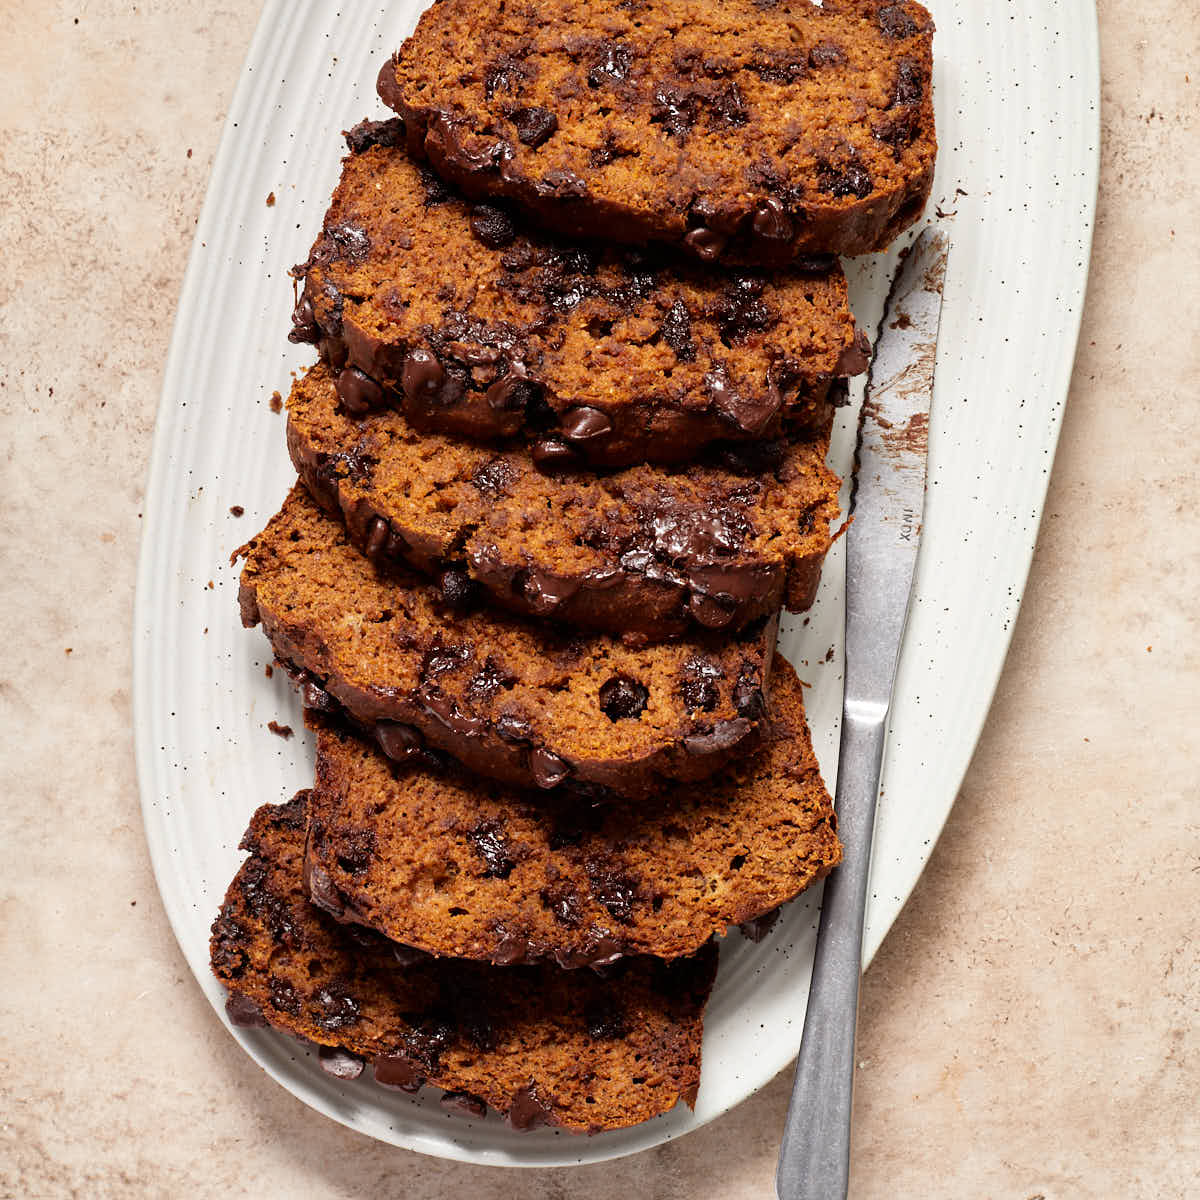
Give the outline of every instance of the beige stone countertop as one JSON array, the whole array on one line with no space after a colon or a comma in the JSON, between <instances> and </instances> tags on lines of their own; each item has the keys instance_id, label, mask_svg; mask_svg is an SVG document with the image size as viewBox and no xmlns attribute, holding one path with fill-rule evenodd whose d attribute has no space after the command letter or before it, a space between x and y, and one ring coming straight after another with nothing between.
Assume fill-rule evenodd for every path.
<instances>
[{"instance_id":1,"label":"beige stone countertop","mask_svg":"<svg viewBox=\"0 0 1200 1200\"><path fill-rule=\"evenodd\" d=\"M187 970L160 906L143 839L130 732L130 631L143 490L163 363L190 242L228 102L258 15L258 0L221 0L211 5L51 0L0 7L0 408L3 444L0 699L0 1197L259 1196L657 1200L768 1197L789 1086L786 1075L700 1133L632 1159L579 1169L515 1173L432 1160L375 1143L312 1112L264 1075L225 1032ZM1104 173L1081 345L1036 556L1004 676L977 753L931 863L864 981L853 1196L1041 1200L1200 1197L1200 485L1200 9L1193 0L1101 1Z\"/></svg>"}]
</instances>

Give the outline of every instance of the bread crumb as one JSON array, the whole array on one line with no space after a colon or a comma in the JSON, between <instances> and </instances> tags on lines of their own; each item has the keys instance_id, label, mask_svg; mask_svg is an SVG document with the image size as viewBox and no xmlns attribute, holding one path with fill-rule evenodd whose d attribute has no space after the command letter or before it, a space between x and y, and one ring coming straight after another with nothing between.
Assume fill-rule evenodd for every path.
<instances>
[{"instance_id":1,"label":"bread crumb","mask_svg":"<svg viewBox=\"0 0 1200 1200\"><path fill-rule=\"evenodd\" d=\"M230 514L236 518L241 518L244 514L244 507L240 505L232 505L229 510Z\"/></svg>"},{"instance_id":2,"label":"bread crumb","mask_svg":"<svg viewBox=\"0 0 1200 1200\"><path fill-rule=\"evenodd\" d=\"M293 729L288 725L282 725L273 720L268 723L267 728L276 735L284 739L290 739L293 735Z\"/></svg>"},{"instance_id":3,"label":"bread crumb","mask_svg":"<svg viewBox=\"0 0 1200 1200\"><path fill-rule=\"evenodd\" d=\"M269 679L273 677L273 666L270 664L266 664L264 671L265 677Z\"/></svg>"},{"instance_id":4,"label":"bread crumb","mask_svg":"<svg viewBox=\"0 0 1200 1200\"><path fill-rule=\"evenodd\" d=\"M275 390L270 399L269 405L272 412L277 414L282 411L283 403L281 393Z\"/></svg>"},{"instance_id":5,"label":"bread crumb","mask_svg":"<svg viewBox=\"0 0 1200 1200\"><path fill-rule=\"evenodd\" d=\"M269 208L275 206L276 200L275 194L272 190L268 195L266 199L266 206Z\"/></svg>"}]
</instances>

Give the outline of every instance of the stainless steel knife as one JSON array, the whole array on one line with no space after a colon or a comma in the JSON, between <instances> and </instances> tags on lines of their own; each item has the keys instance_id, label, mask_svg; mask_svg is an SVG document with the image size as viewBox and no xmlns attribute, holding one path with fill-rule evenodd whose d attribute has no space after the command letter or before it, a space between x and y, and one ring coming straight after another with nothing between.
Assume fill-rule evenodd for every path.
<instances>
[{"instance_id":1,"label":"stainless steel knife","mask_svg":"<svg viewBox=\"0 0 1200 1200\"><path fill-rule=\"evenodd\" d=\"M843 1200L848 1190L855 1033L872 841L887 721L923 522L929 420L941 306L950 243L943 234L927 229L914 243L896 273L878 335L860 419L847 544L844 700L835 806L845 853L842 863L826 881L808 1007L776 1179L779 1200Z\"/></svg>"}]
</instances>

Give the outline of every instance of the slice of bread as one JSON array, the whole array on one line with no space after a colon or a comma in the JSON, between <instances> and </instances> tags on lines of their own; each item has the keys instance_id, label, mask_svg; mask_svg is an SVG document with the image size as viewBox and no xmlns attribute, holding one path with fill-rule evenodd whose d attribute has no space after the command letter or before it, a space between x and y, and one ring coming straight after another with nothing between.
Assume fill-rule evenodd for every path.
<instances>
[{"instance_id":1,"label":"slice of bread","mask_svg":"<svg viewBox=\"0 0 1200 1200\"><path fill-rule=\"evenodd\" d=\"M342 524L322 511L299 483L264 531L236 553L245 557L239 596L245 625L261 622L279 660L301 674L309 707L339 706L373 732L390 756L401 759L426 744L454 756L478 773L521 786L596 785L633 795L652 794L668 779L701 779L756 745L764 718L776 623L768 620L731 638L696 638L635 648L607 635L577 635L475 606L459 575L446 575L440 585L401 569L380 569L353 547Z\"/></svg>"},{"instance_id":2,"label":"slice of bread","mask_svg":"<svg viewBox=\"0 0 1200 1200\"><path fill-rule=\"evenodd\" d=\"M295 270L305 286L294 316L293 341L314 341L335 369L344 401L358 411L395 403L418 429L487 439L519 435L530 442L535 459L546 471L585 461L608 468L643 461L685 462L710 442L776 437L782 428L827 429L835 379L864 369L866 361L847 302L846 279L832 258L777 274L717 271L634 250L553 240L526 230L498 208L461 200L393 143L401 134L395 122L358 127L347 136L361 151L350 155L310 258Z\"/></svg>"},{"instance_id":3,"label":"slice of bread","mask_svg":"<svg viewBox=\"0 0 1200 1200\"><path fill-rule=\"evenodd\" d=\"M492 601L518 613L557 620L572 626L655 640L713 628L732 633L775 613L783 603L795 612L811 606L837 514L838 479L825 466L826 439L748 445L722 459L677 469L646 464L603 475L582 469L548 477L539 472L525 446L496 449L437 434L421 435L394 409L355 417L340 403L332 371L320 364L296 381L288 401L288 443L293 462L310 493L326 510L343 517L353 544L373 559L399 561L436 576L454 570L483 585Z\"/></svg>"},{"instance_id":4,"label":"slice of bread","mask_svg":"<svg viewBox=\"0 0 1200 1200\"><path fill-rule=\"evenodd\" d=\"M301 791L289 804L259 808L241 845L250 854L232 882L212 929L210 952L213 973L229 990L228 1012L234 1023L271 1025L321 1046L323 1065L342 1079L357 1077L367 1059L378 1083L415 1093L424 1083L445 1089L448 1109L481 1118L489 1106L522 1130L540 1122L587 1134L635 1124L670 1110L680 1100L693 1105L699 1084L702 1014L716 969L716 947L669 965L653 959L631 959L599 974L546 967L494 968L415 955L366 930L338 924L307 901L302 880L307 794Z\"/></svg>"},{"instance_id":5,"label":"slice of bread","mask_svg":"<svg viewBox=\"0 0 1200 1200\"><path fill-rule=\"evenodd\" d=\"M501 790L458 772L420 763L397 769L373 745L337 724L318 721L317 779L309 803L307 869L311 897L339 920L360 922L421 951L502 964L550 959L565 967L580 967L639 953L671 958L694 953L713 935L761 917L826 875L841 858L835 817L810 744L799 681L789 663L778 658L772 676L772 716L758 754L733 764L702 787L678 784L647 800L582 805L572 797Z\"/></svg>"},{"instance_id":6,"label":"slice of bread","mask_svg":"<svg viewBox=\"0 0 1200 1200\"><path fill-rule=\"evenodd\" d=\"M828 0L820 7L807 0L656 0L443 0L424 11L415 32L379 74L378 93L406 121L408 146L472 196L511 198L544 225L568 234L637 243L655 239L681 246L702 258L780 263L813 251L858 254L880 249L921 215L932 185L936 146L931 90L933 21L916 0Z\"/></svg>"}]
</instances>

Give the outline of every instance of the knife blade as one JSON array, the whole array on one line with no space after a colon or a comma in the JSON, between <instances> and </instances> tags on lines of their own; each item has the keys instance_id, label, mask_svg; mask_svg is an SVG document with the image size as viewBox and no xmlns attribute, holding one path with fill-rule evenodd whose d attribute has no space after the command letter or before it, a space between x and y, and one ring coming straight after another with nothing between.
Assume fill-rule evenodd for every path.
<instances>
[{"instance_id":1,"label":"knife blade","mask_svg":"<svg viewBox=\"0 0 1200 1200\"><path fill-rule=\"evenodd\" d=\"M949 243L943 234L927 229L914 242L895 275L878 333L859 422L847 547L844 699L835 805L843 847L843 862L826 881L804 1029L776 1179L779 1200L841 1200L848 1191L855 1034L871 846L889 710L909 604L923 520L930 409Z\"/></svg>"}]
</instances>

